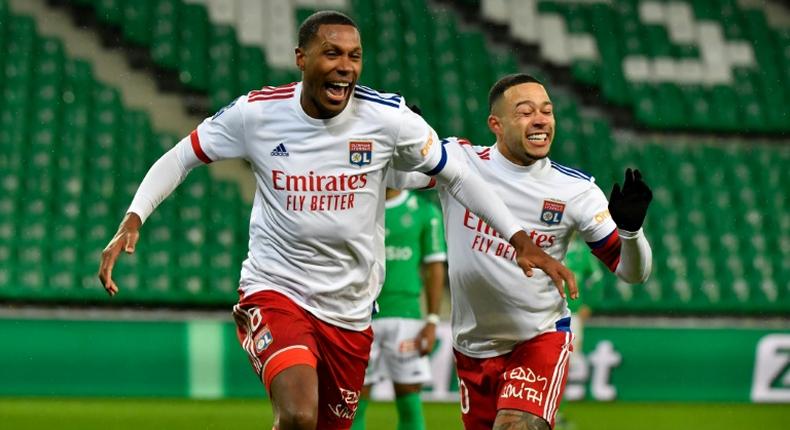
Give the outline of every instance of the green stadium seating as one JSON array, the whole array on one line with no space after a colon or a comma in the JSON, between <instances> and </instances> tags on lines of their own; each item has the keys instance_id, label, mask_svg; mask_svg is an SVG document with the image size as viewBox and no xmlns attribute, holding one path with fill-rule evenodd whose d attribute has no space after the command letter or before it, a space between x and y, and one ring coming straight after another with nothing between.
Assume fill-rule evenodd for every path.
<instances>
[{"instance_id":1,"label":"green stadium seating","mask_svg":"<svg viewBox=\"0 0 790 430\"><path fill-rule=\"evenodd\" d=\"M118 91L94 79L90 63L66 58L61 41L37 35L33 19L8 13L5 1L0 0L1 33L11 35L2 39L2 123L4 132L0 133L0 167L4 173L0 201L0 300L96 302L105 298L96 276L100 255L145 173L153 161L177 142L175 137L155 133L146 113L125 108ZM188 178L174 197L164 204L145 225L146 234L135 255L122 257L113 275L122 287L119 303L224 304L234 302L240 261L244 256L248 208L233 185L211 179L206 169L198 169ZM206 207L208 197L222 205L222 214L210 216ZM111 2L101 2L107 17L112 17ZM179 219L197 227L182 228ZM215 255L222 256L215 264L212 260Z\"/></svg>"},{"instance_id":2,"label":"green stadium seating","mask_svg":"<svg viewBox=\"0 0 790 430\"><path fill-rule=\"evenodd\" d=\"M239 49L238 87L239 93L244 93L263 87L262 82L267 82L270 74L269 68L264 58L263 52L258 47L241 45Z\"/></svg>"},{"instance_id":3,"label":"green stadium seating","mask_svg":"<svg viewBox=\"0 0 790 430\"><path fill-rule=\"evenodd\" d=\"M6 1L2 0L0 3L0 46L5 47L6 45L6 34L10 25L9 20L8 7ZM0 60L0 71L4 71L5 58L3 56ZM4 80L4 73L0 73L0 89L2 88Z\"/></svg>"},{"instance_id":4,"label":"green stadium seating","mask_svg":"<svg viewBox=\"0 0 790 430\"><path fill-rule=\"evenodd\" d=\"M179 59L179 76L182 83L195 90L204 91L208 90L208 79L209 57L208 53L209 31L209 23L207 9L201 5L188 3L181 6L180 10Z\"/></svg>"},{"instance_id":5,"label":"green stadium seating","mask_svg":"<svg viewBox=\"0 0 790 430\"><path fill-rule=\"evenodd\" d=\"M96 10L97 18L100 20L109 24L118 24L122 22L124 18L124 0L95 0L94 3Z\"/></svg>"},{"instance_id":6,"label":"green stadium seating","mask_svg":"<svg viewBox=\"0 0 790 430\"><path fill-rule=\"evenodd\" d=\"M209 61L213 66L209 74L209 90L211 102L211 111L217 111L227 104L231 100L238 96L239 70L236 66L239 62L239 52L240 48L237 42L235 31L231 26L215 26L211 26L211 33L209 51Z\"/></svg>"},{"instance_id":7,"label":"green stadium seating","mask_svg":"<svg viewBox=\"0 0 790 430\"><path fill-rule=\"evenodd\" d=\"M180 0L158 0L154 6L152 22L154 23L151 35L151 56L154 63L164 68L172 70L177 70L179 66L180 49L179 40L179 23L181 4Z\"/></svg>"},{"instance_id":8,"label":"green stadium seating","mask_svg":"<svg viewBox=\"0 0 790 430\"><path fill-rule=\"evenodd\" d=\"M121 18L123 34L126 40L132 43L142 46L150 46L152 39L151 28L153 24L153 13L156 0L138 0L136 1L125 1L121 9L122 16Z\"/></svg>"},{"instance_id":9,"label":"green stadium seating","mask_svg":"<svg viewBox=\"0 0 790 430\"><path fill-rule=\"evenodd\" d=\"M260 88L266 84L277 85L298 80L298 74L293 70L273 69L267 64L262 47L240 44L233 27L226 24L215 24L211 22L205 5L181 0L110 0L106 1L90 0L79 1L71 0L74 4L81 4L93 8L98 20L106 25L119 29L125 42L148 49L153 63L165 69L173 71L186 89L207 94L209 101L209 109L215 111L226 105L241 93ZM300 13L313 11L299 9Z\"/></svg>"},{"instance_id":10,"label":"green stadium seating","mask_svg":"<svg viewBox=\"0 0 790 430\"><path fill-rule=\"evenodd\" d=\"M99 256L147 168L179 138L155 131L146 113L126 108L117 90L95 80L89 62L67 58L59 41L36 35L34 20L9 13L5 0L0 0L0 170L11 173L0 179L0 300L96 302L104 297L95 275ZM757 314L790 312L790 217L785 189L790 181L790 151L787 146L748 142L723 146L707 139L638 136L634 142L614 134L606 119L585 113L572 94L551 88L558 128L552 157L562 164L589 169L605 192L622 179L625 167L641 167L655 192L645 229L654 249L654 274L644 286L627 286L608 275L602 283L594 307L605 313ZM655 130L678 129L726 132L787 131L788 87L778 83L790 80L790 32L769 28L761 11L743 10L736 1L728 0L718 8L703 0L688 1L695 19L720 23L725 40L750 40L758 67L734 67L732 84L629 81L622 59L638 54L649 58L698 59L700 47L675 43L665 26L642 22L638 1L615 0L611 3L540 1L538 13L560 16L570 36L592 35L599 59L581 57L568 62L573 80L598 87L610 103L631 108L638 122ZM511 52L490 46L482 33L461 23L454 10L418 0L352 0L366 49L363 83L386 91L401 92L410 103L417 103L441 135L462 135L481 145L494 141L485 126L487 86L498 77L521 69L544 79L541 69L521 68ZM117 302L162 305L220 305L234 302L240 262L245 256L249 210L235 185L212 179L207 169L196 169L178 191L150 217L135 255L120 259L115 275L123 290ZM261 47L242 44L233 25L211 23L204 6L179 0L123 1L81 1L94 7L100 20L121 29L128 43L149 47L155 64L177 72L187 88L207 95L214 111L251 88L298 79L296 71L270 67Z\"/></svg>"},{"instance_id":11,"label":"green stadium seating","mask_svg":"<svg viewBox=\"0 0 790 430\"><path fill-rule=\"evenodd\" d=\"M745 131L773 133L790 131L789 113L790 91L778 82L788 82L788 29L774 28L767 23L764 11L733 0L714 2L695 0L668 2L657 0L648 1L616 0L609 2L568 2L561 0L541 0L534 11L527 12L536 22L536 28L559 19L566 25L558 34L543 31L527 43L542 45L541 36L562 47L567 44L570 58L557 58L554 51L540 52L544 59L569 68L575 80L586 85L598 86L608 102L631 107L638 123L653 129L734 131L736 126ZM517 21L513 8L525 8L517 3L491 1L492 15L486 18L508 25L522 25L523 13ZM599 57L591 57L586 46L577 37L586 35L593 36ZM676 94L682 94L682 107L669 115L665 107ZM704 116L711 104L715 110L708 121ZM745 124L736 124L732 118L744 118ZM728 106L720 104L726 100L734 103ZM638 69L627 65L639 64Z\"/></svg>"}]
</instances>

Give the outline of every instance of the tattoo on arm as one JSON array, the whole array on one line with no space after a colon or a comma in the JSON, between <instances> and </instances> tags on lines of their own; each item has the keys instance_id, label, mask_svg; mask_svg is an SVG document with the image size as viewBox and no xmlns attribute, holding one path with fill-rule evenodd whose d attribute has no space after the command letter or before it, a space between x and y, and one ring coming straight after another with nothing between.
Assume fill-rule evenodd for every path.
<instances>
[{"instance_id":1,"label":"tattoo on arm","mask_svg":"<svg viewBox=\"0 0 790 430\"><path fill-rule=\"evenodd\" d=\"M527 412L512 410L506 410L502 409L498 413L492 430L551 430L551 428L547 422L542 418L531 414Z\"/></svg>"}]
</instances>

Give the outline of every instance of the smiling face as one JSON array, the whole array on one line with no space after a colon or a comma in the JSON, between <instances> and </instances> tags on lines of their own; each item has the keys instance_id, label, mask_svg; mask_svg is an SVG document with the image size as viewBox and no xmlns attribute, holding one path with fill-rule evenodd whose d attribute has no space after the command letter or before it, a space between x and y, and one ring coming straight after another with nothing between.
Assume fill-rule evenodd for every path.
<instances>
[{"instance_id":1,"label":"smiling face","mask_svg":"<svg viewBox=\"0 0 790 430\"><path fill-rule=\"evenodd\" d=\"M530 82L515 85L505 90L501 97L494 105L488 120L489 127L496 136L499 150L507 159L516 164L523 165L529 165L540 159L545 158L549 153L555 130L555 121L553 113L553 106L543 85L536 83Z\"/></svg>"},{"instance_id":2,"label":"smiling face","mask_svg":"<svg viewBox=\"0 0 790 430\"><path fill-rule=\"evenodd\" d=\"M311 117L325 119L338 115L347 105L362 68L362 51L360 35L354 26L340 24L322 24L305 48L296 48L296 65L303 73L303 88L300 102L305 112Z\"/></svg>"}]
</instances>

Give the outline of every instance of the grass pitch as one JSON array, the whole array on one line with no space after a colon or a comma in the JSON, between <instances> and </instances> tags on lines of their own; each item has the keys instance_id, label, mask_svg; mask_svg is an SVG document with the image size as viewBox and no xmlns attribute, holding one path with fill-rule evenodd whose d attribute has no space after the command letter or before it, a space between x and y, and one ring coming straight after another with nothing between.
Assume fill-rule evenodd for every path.
<instances>
[{"instance_id":1,"label":"grass pitch","mask_svg":"<svg viewBox=\"0 0 790 430\"><path fill-rule=\"evenodd\" d=\"M7 430L125 430L154 429L176 430L219 429L256 429L269 430L272 420L270 406L266 400L233 400L205 401L174 399L133 399L7 398L0 397L0 428ZM630 430L634 429L667 430L671 429L718 430L747 428L765 430L785 430L790 422L790 405L715 404L665 404L597 403L569 403L563 412L571 424L567 430ZM427 428L445 430L461 429L459 405L430 403L425 405ZM368 409L368 430L395 430L397 420L394 403L372 403Z\"/></svg>"}]
</instances>

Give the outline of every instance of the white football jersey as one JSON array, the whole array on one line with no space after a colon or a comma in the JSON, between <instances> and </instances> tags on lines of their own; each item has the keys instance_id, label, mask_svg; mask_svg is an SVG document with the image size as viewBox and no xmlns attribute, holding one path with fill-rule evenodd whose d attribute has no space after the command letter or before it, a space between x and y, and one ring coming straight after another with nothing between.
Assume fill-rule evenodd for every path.
<instances>
[{"instance_id":1,"label":"white football jersey","mask_svg":"<svg viewBox=\"0 0 790 430\"><path fill-rule=\"evenodd\" d=\"M301 82L279 87L266 87L243 96L200 124L190 136L194 153L204 162L230 158L244 158L251 163L257 184L250 222L249 252L241 270L240 292L246 296L262 290L275 290L285 295L323 321L351 330L363 330L369 326L372 307L384 278L384 208L385 174L391 163L399 169L435 173L444 166L446 155L435 133L423 119L407 108L402 97L358 86L344 111L331 119L319 120L306 115L300 104Z\"/></svg>"},{"instance_id":2,"label":"white football jersey","mask_svg":"<svg viewBox=\"0 0 790 430\"><path fill-rule=\"evenodd\" d=\"M440 189L447 238L449 271L452 301L452 326L455 348L466 355L480 359L509 353L516 344L546 332L561 330L568 331L570 312L551 279L542 270L535 270L532 278L526 277L516 262L514 248L477 216L469 211L444 189ZM605 242L616 242L619 253L616 225L609 215L607 198L589 175L546 159L539 160L530 166L521 166L511 163L494 147L477 147L464 140L450 138L443 141L449 156L463 158L470 169L488 182L536 244L555 259L562 260L575 230L594 248Z\"/></svg>"}]
</instances>

